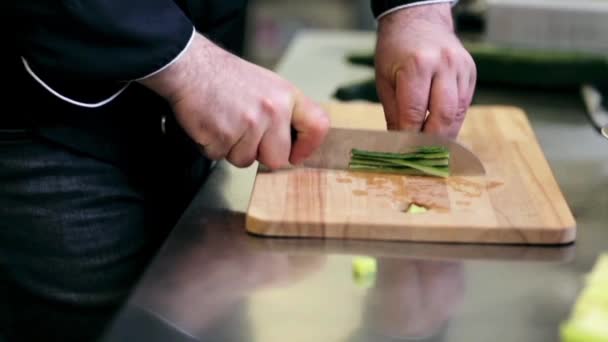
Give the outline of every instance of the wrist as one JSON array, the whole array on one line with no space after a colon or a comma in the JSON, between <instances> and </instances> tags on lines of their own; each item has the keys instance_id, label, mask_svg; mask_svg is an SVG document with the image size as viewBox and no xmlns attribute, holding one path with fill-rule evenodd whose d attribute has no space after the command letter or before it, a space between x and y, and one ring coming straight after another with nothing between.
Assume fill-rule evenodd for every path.
<instances>
[{"instance_id":1,"label":"wrist","mask_svg":"<svg viewBox=\"0 0 608 342\"><path fill-rule=\"evenodd\" d=\"M209 65L208 61L214 60L210 55L217 53L216 49L219 49L210 41L201 35L196 33L191 43L179 58L170 65L154 75L138 80L138 82L158 94L172 104L176 103L188 92L190 88L195 87L201 80L202 75L209 79Z\"/></svg>"},{"instance_id":2,"label":"wrist","mask_svg":"<svg viewBox=\"0 0 608 342\"><path fill-rule=\"evenodd\" d=\"M385 26L391 26L394 24L401 26L407 26L414 25L419 26L421 22L443 26L449 31L453 31L453 21L450 2L444 2L442 3L436 3L423 6L414 6L394 11L383 16L379 20L379 28L381 29Z\"/></svg>"},{"instance_id":3,"label":"wrist","mask_svg":"<svg viewBox=\"0 0 608 342\"><path fill-rule=\"evenodd\" d=\"M457 4L460 0L371 0L371 7L373 16L378 20L385 16L389 14L403 9L424 5L428 5L442 3L447 3L453 6Z\"/></svg>"}]
</instances>

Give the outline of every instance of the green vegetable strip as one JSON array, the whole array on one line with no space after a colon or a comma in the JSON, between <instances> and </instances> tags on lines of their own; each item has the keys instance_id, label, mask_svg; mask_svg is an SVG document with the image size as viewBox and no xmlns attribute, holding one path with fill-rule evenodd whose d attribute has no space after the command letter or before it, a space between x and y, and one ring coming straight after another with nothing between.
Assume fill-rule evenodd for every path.
<instances>
[{"instance_id":1,"label":"green vegetable strip","mask_svg":"<svg viewBox=\"0 0 608 342\"><path fill-rule=\"evenodd\" d=\"M429 168L425 171L417 170L419 169L405 168L381 167L359 166L354 165L350 167L351 170L360 171L370 171L382 173L396 173L410 175L430 175L445 178L449 176L449 171L445 169L433 168Z\"/></svg>"},{"instance_id":2,"label":"green vegetable strip","mask_svg":"<svg viewBox=\"0 0 608 342\"><path fill-rule=\"evenodd\" d=\"M403 153L378 152L353 149L349 165L349 169L365 171L386 172L395 172L407 174L423 174L441 177L445 177L449 176L449 151L443 147L437 146L425 146L417 149L411 152Z\"/></svg>"},{"instance_id":3,"label":"green vegetable strip","mask_svg":"<svg viewBox=\"0 0 608 342\"><path fill-rule=\"evenodd\" d=\"M419 176L426 175L426 173L415 169L409 168L402 168L380 167L366 166L353 165L349 168L355 171L372 171L378 173L397 173L402 174Z\"/></svg>"},{"instance_id":4,"label":"green vegetable strip","mask_svg":"<svg viewBox=\"0 0 608 342\"><path fill-rule=\"evenodd\" d=\"M431 175L433 175L441 177L446 177L449 175L449 171L447 171L443 168L428 166L420 165L416 163L413 163L405 161L401 161L400 164L413 168Z\"/></svg>"},{"instance_id":5,"label":"green vegetable strip","mask_svg":"<svg viewBox=\"0 0 608 342\"><path fill-rule=\"evenodd\" d=\"M449 151L445 148L440 146L428 146L424 147L420 147L417 151L419 153L446 153Z\"/></svg>"},{"instance_id":6,"label":"green vegetable strip","mask_svg":"<svg viewBox=\"0 0 608 342\"><path fill-rule=\"evenodd\" d=\"M445 167L437 167L420 165L416 163L412 163L405 161L400 161L399 164L401 166L405 166L424 172L424 173L441 177L445 177L449 176L449 169ZM384 169L389 169L395 171L402 170L404 169L395 166L391 166L379 165L376 167ZM351 168L357 164L351 164ZM371 167L368 165L364 165L364 167Z\"/></svg>"},{"instance_id":7,"label":"green vegetable strip","mask_svg":"<svg viewBox=\"0 0 608 342\"><path fill-rule=\"evenodd\" d=\"M408 152L382 152L372 151L357 149L352 149L352 154L358 154L390 156L400 156L398 157L406 156L410 154L424 154L445 153L449 153L448 149L440 146L428 146L424 147L420 147L412 151Z\"/></svg>"},{"instance_id":8,"label":"green vegetable strip","mask_svg":"<svg viewBox=\"0 0 608 342\"><path fill-rule=\"evenodd\" d=\"M353 162L349 163L349 167L357 166L364 167L380 167L391 168L397 170L401 170L414 169L414 167L407 165L394 164L369 162L361 161L356 161L358 162ZM445 170L449 170L449 166L431 166L421 165L421 167L429 167L440 170L444 171Z\"/></svg>"},{"instance_id":9,"label":"green vegetable strip","mask_svg":"<svg viewBox=\"0 0 608 342\"><path fill-rule=\"evenodd\" d=\"M358 156L356 157L352 157L351 160L352 163L359 162L364 162L375 163L389 166L390 165L398 165L399 160L395 159L381 158L363 158ZM421 165L430 166L448 166L449 160L446 158L442 159L409 159L406 161L416 163Z\"/></svg>"},{"instance_id":10,"label":"green vegetable strip","mask_svg":"<svg viewBox=\"0 0 608 342\"><path fill-rule=\"evenodd\" d=\"M444 151L429 153L419 152L419 151L407 153L395 153L379 152L365 151L353 149L351 154L354 156L373 157L377 158L400 159L441 159L450 157L448 151Z\"/></svg>"}]
</instances>

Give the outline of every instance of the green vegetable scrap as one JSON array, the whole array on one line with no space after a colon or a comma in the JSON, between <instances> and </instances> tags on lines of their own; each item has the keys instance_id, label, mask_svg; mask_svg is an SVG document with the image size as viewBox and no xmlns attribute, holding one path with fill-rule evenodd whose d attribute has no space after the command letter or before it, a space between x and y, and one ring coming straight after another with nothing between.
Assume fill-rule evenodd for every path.
<instances>
[{"instance_id":1,"label":"green vegetable scrap","mask_svg":"<svg viewBox=\"0 0 608 342\"><path fill-rule=\"evenodd\" d=\"M418 205L414 203L411 203L407 209L406 211L407 213L416 214L424 213L428 211L428 210L426 207Z\"/></svg>"},{"instance_id":2,"label":"green vegetable scrap","mask_svg":"<svg viewBox=\"0 0 608 342\"><path fill-rule=\"evenodd\" d=\"M568 321L564 322L560 327L561 341L566 342L601 342L608 341L608 253L600 256L591 273L586 279L586 285L576 302Z\"/></svg>"},{"instance_id":3,"label":"green vegetable scrap","mask_svg":"<svg viewBox=\"0 0 608 342\"><path fill-rule=\"evenodd\" d=\"M353 275L355 283L361 286L366 287L371 287L375 282L375 277L377 270L377 263L376 259L371 257L365 256L358 256L353 259L352 265L353 269Z\"/></svg>"},{"instance_id":4,"label":"green vegetable scrap","mask_svg":"<svg viewBox=\"0 0 608 342\"><path fill-rule=\"evenodd\" d=\"M399 173L413 175L427 175L446 178L450 175L449 164L450 153L446 148L439 146L424 146L418 148L412 152L399 153L379 152L356 149L351 149L351 157L349 166L350 170Z\"/></svg>"}]
</instances>

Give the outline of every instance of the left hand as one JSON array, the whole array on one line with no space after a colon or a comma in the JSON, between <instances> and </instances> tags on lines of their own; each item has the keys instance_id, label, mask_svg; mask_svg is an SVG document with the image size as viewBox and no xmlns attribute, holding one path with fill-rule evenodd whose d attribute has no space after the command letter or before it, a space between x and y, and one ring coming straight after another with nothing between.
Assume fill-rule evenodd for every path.
<instances>
[{"instance_id":1,"label":"left hand","mask_svg":"<svg viewBox=\"0 0 608 342\"><path fill-rule=\"evenodd\" d=\"M376 48L376 79L379 96L384 108L388 129L421 131L443 135L453 138L457 136L473 97L476 80L476 67L472 58L462 45L454 32L450 4L433 4L416 6L391 13L379 20L378 37Z\"/></svg>"}]
</instances>

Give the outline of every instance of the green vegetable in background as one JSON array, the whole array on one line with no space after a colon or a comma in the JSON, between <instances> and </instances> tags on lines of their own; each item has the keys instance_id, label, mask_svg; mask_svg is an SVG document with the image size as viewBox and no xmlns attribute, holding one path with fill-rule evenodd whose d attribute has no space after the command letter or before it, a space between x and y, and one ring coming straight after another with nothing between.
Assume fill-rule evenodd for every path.
<instances>
[{"instance_id":1,"label":"green vegetable in background","mask_svg":"<svg viewBox=\"0 0 608 342\"><path fill-rule=\"evenodd\" d=\"M363 287L373 287L377 271L377 261L375 258L367 256L355 256L352 262L353 277L356 284Z\"/></svg>"},{"instance_id":2,"label":"green vegetable in background","mask_svg":"<svg viewBox=\"0 0 608 342\"><path fill-rule=\"evenodd\" d=\"M583 84L605 84L608 79L608 56L597 54L580 52L507 47L485 42L476 42L464 41L463 44L474 60L477 68L477 84L482 84L543 89L577 89ZM374 76L341 86L335 91L334 98L345 101L360 99L376 102L380 101L378 96ZM347 61L352 64L372 68L374 64L374 56L372 51L355 51L347 56Z\"/></svg>"},{"instance_id":3,"label":"green vegetable in background","mask_svg":"<svg viewBox=\"0 0 608 342\"><path fill-rule=\"evenodd\" d=\"M439 146L427 146L419 148L412 152L402 153L379 152L356 149L352 149L349 167L352 170L363 171L386 172L414 175L427 175L446 178L450 175L449 166L449 152L446 148Z\"/></svg>"},{"instance_id":4,"label":"green vegetable in background","mask_svg":"<svg viewBox=\"0 0 608 342\"><path fill-rule=\"evenodd\" d=\"M560 325L560 333L561 341L566 342L603 342L608 341L608 253L605 253L600 256L591 273L587 276L586 285L577 299L569 319Z\"/></svg>"}]
</instances>

